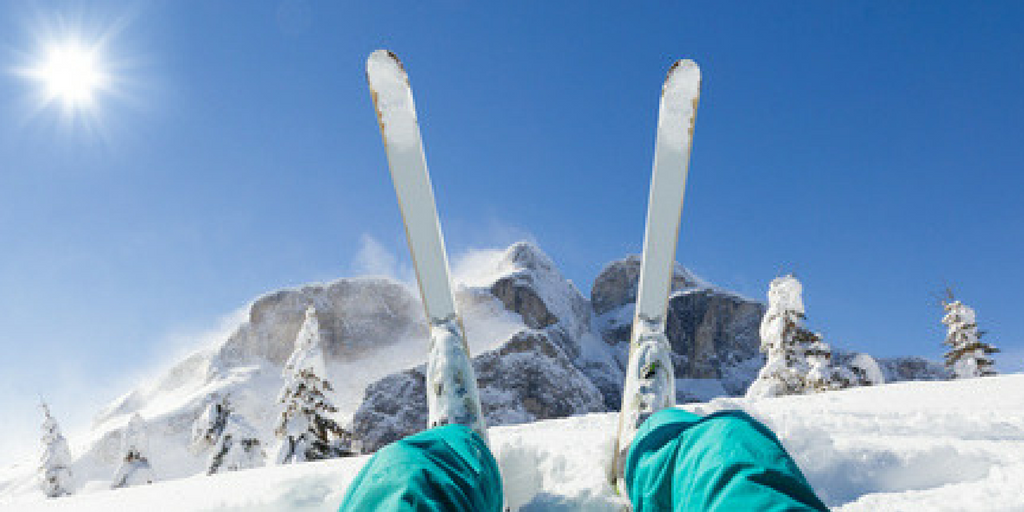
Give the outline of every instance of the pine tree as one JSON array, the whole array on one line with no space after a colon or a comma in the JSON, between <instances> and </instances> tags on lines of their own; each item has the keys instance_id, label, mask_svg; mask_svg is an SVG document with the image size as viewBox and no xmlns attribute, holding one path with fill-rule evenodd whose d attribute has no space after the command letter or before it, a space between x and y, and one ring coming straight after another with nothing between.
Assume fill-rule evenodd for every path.
<instances>
[{"instance_id":1,"label":"pine tree","mask_svg":"<svg viewBox=\"0 0 1024 512\"><path fill-rule=\"evenodd\" d=\"M283 410L275 432L280 440L276 458L276 463L281 464L337 457L353 454L350 434L327 415L338 411L327 395L334 389L325 377L326 372L315 308L311 306L306 310L304 322L295 340L295 348L285 366L283 374L285 383L278 400L283 404Z\"/></svg>"},{"instance_id":2,"label":"pine tree","mask_svg":"<svg viewBox=\"0 0 1024 512\"><path fill-rule=\"evenodd\" d=\"M264 466L266 456L256 430L233 409L228 399L214 394L203 413L193 424L192 435L192 449L198 452L210 451L207 467L207 474Z\"/></svg>"},{"instance_id":3,"label":"pine tree","mask_svg":"<svg viewBox=\"0 0 1024 512\"><path fill-rule=\"evenodd\" d=\"M819 392L845 387L838 372L832 367L831 362L832 353L831 348L828 344L822 341L820 335L814 335L818 338L809 343L804 353L808 364L808 369L804 381L804 391Z\"/></svg>"},{"instance_id":4,"label":"pine tree","mask_svg":"<svg viewBox=\"0 0 1024 512\"><path fill-rule=\"evenodd\" d=\"M41 459L41 488L49 498L71 495L73 485L71 468L71 457L67 442L61 432L59 425L51 415L47 405L43 402L42 407L45 417L42 427L42 432L43 453Z\"/></svg>"},{"instance_id":5,"label":"pine tree","mask_svg":"<svg viewBox=\"0 0 1024 512\"><path fill-rule=\"evenodd\" d=\"M988 343L980 341L985 332L979 331L974 309L954 299L952 291L947 289L947 298L942 302L945 314L941 322L947 326L947 334L944 344L950 347L945 356L945 364L953 373L954 377L959 379L995 375L994 362L990 355L1000 350Z\"/></svg>"},{"instance_id":6,"label":"pine tree","mask_svg":"<svg viewBox=\"0 0 1024 512\"><path fill-rule=\"evenodd\" d=\"M214 447L208 462L207 474L211 475L219 472L230 471L259 467L265 464L266 455L254 428L236 414L231 414L227 419L225 428Z\"/></svg>"},{"instance_id":7,"label":"pine tree","mask_svg":"<svg viewBox=\"0 0 1024 512\"><path fill-rule=\"evenodd\" d=\"M208 397L208 403L202 414L193 423L191 435L191 447L193 452L200 453L204 452L216 445L227 423L227 419L230 413L230 405L227 398L217 394L213 394Z\"/></svg>"},{"instance_id":8,"label":"pine tree","mask_svg":"<svg viewBox=\"0 0 1024 512\"><path fill-rule=\"evenodd\" d=\"M788 275L772 280L769 290L769 305L760 325L761 349L766 355L766 363L746 393L748 397L767 397L802 393L809 390L816 390L819 383L824 390L827 386L822 382L828 382L833 377L827 366L831 353L826 344L822 343L821 336L806 329L803 325L805 315L802 297L802 285L794 276ZM808 375L812 369L812 364L808 359L809 354L815 361L815 373L811 376L815 384L808 386Z\"/></svg>"},{"instance_id":9,"label":"pine tree","mask_svg":"<svg viewBox=\"0 0 1024 512\"><path fill-rule=\"evenodd\" d=\"M119 488L143 484L148 484L154 481L152 469L146 455L148 451L148 440L146 432L146 423L139 414L135 412L122 433L122 450L124 454L122 461L113 478L112 488Z\"/></svg>"}]
</instances>

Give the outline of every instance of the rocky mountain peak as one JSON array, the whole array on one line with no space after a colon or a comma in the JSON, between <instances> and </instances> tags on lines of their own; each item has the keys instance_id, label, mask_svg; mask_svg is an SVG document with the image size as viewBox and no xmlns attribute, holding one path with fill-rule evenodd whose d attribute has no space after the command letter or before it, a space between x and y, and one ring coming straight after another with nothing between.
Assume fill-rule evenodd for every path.
<instances>
[{"instance_id":1,"label":"rocky mountain peak","mask_svg":"<svg viewBox=\"0 0 1024 512\"><path fill-rule=\"evenodd\" d=\"M519 241L507 248L502 259L511 266L533 272L547 273L558 272L554 262L537 246L531 242L525 241Z\"/></svg>"},{"instance_id":2,"label":"rocky mountain peak","mask_svg":"<svg viewBox=\"0 0 1024 512\"><path fill-rule=\"evenodd\" d=\"M293 348L292 343L302 324L307 307L313 306L320 325L323 349L328 362L344 360L419 334L422 329L422 309L416 296L404 285L386 278L345 278L326 284L307 285L296 289L281 290L259 297L249 307L248 321L241 325L221 346L218 354L222 362L230 366L268 362L278 366L283 365Z\"/></svg>"},{"instance_id":3,"label":"rocky mountain peak","mask_svg":"<svg viewBox=\"0 0 1024 512\"><path fill-rule=\"evenodd\" d=\"M591 289L591 296L590 300L595 314L602 315L623 305L635 303L638 290L638 285L642 258L638 255L630 255L623 259L611 262L604 267L595 280ZM697 278L681 265L676 264L673 271L673 277L671 287L673 291L707 285Z\"/></svg>"}]
</instances>

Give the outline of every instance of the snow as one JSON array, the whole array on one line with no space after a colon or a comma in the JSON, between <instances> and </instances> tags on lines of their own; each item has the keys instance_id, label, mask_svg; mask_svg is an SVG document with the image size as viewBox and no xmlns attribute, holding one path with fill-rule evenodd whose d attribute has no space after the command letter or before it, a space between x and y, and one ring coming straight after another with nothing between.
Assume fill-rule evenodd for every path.
<instances>
[{"instance_id":1,"label":"snow","mask_svg":"<svg viewBox=\"0 0 1024 512\"><path fill-rule=\"evenodd\" d=\"M304 321L295 340L295 348L285 365L285 375L286 379L302 370L310 370L316 375L321 376L326 375L325 361L321 345L320 329L314 306L310 306L306 309Z\"/></svg>"},{"instance_id":2,"label":"snow","mask_svg":"<svg viewBox=\"0 0 1024 512\"><path fill-rule=\"evenodd\" d=\"M399 148L406 148L419 145L419 131L416 121L416 111L407 75L398 59L387 50L375 50L367 60L367 77L371 90L375 96L375 102L381 117L380 121L386 132L386 143Z\"/></svg>"},{"instance_id":3,"label":"snow","mask_svg":"<svg viewBox=\"0 0 1024 512\"><path fill-rule=\"evenodd\" d=\"M784 311L793 311L804 315L805 310L802 298L802 285L793 275L788 275L775 278L770 284L769 289L769 307L768 314L778 314ZM761 337L765 337L763 333Z\"/></svg>"},{"instance_id":4,"label":"snow","mask_svg":"<svg viewBox=\"0 0 1024 512\"><path fill-rule=\"evenodd\" d=\"M487 435L476 379L465 341L460 334L460 326L453 321L430 325L430 353L425 371L428 409L430 425L445 425L451 423L469 425L476 432L486 439Z\"/></svg>"},{"instance_id":5,"label":"snow","mask_svg":"<svg viewBox=\"0 0 1024 512\"><path fill-rule=\"evenodd\" d=\"M697 99L699 98L701 81L701 73L697 64L690 60L681 60L676 63L670 71L663 86L661 108L658 124L658 132L659 142L665 139L667 147L677 147L681 141L689 141L692 133ZM688 157L689 147L685 148Z\"/></svg>"},{"instance_id":6,"label":"snow","mask_svg":"<svg viewBox=\"0 0 1024 512\"><path fill-rule=\"evenodd\" d=\"M732 398L682 406L701 415L727 408L742 408L769 425L778 435L827 504L837 512L925 510L932 511L1024 511L1024 374L953 381L897 383L816 394L754 400ZM368 456L275 467L268 467L212 476L197 476L113 491L88 483L73 497L46 499L39 490L0 503L0 510L43 511L145 510L150 511L273 510L336 511L346 489ZM624 503L606 483L605 473L617 415L602 413L490 429L491 443L504 476L507 502L515 508L532 511L620 511Z\"/></svg>"},{"instance_id":7,"label":"snow","mask_svg":"<svg viewBox=\"0 0 1024 512\"><path fill-rule=\"evenodd\" d=\"M867 354L861 353L857 353L849 363L849 367L860 369L864 374L865 380L872 385L883 384L886 380L883 372L874 358Z\"/></svg>"}]
</instances>

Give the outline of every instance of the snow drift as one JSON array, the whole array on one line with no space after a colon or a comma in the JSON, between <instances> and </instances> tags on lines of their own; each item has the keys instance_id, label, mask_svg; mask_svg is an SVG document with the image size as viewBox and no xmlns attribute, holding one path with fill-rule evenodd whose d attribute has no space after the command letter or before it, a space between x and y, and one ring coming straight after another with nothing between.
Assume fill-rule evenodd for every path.
<instances>
[{"instance_id":1,"label":"snow drift","mask_svg":"<svg viewBox=\"0 0 1024 512\"><path fill-rule=\"evenodd\" d=\"M1024 374L956 381L899 383L816 394L757 400L726 398L681 407L702 414L728 408L742 408L773 428L827 504L837 511L1024 511ZM41 494L0 504L0 510L79 511L121 510L176 511L336 511L346 489L368 456L293 465L253 469L221 475L199 476L116 491L86 489L71 498L44 499ZM599 413L490 429L492 445L503 474L506 498L512 508L525 511L618 511L625 504L606 483L604 471L614 430L615 413Z\"/></svg>"}]
</instances>

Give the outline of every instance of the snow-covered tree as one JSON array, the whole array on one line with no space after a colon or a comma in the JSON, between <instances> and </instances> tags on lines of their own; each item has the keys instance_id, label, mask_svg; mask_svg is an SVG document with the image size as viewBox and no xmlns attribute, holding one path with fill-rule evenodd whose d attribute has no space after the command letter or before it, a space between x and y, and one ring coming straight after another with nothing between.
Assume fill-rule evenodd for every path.
<instances>
[{"instance_id":1,"label":"snow-covered tree","mask_svg":"<svg viewBox=\"0 0 1024 512\"><path fill-rule=\"evenodd\" d=\"M227 419L231 411L227 398L217 394L213 394L208 397L208 402L203 412L193 423L191 435L191 449L198 454L204 452L216 445L227 423Z\"/></svg>"},{"instance_id":2,"label":"snow-covered tree","mask_svg":"<svg viewBox=\"0 0 1024 512\"><path fill-rule=\"evenodd\" d=\"M804 391L819 392L844 387L840 374L834 370L831 364L832 351L830 345L820 340L820 335L816 335L817 339L810 342L804 351L808 367L808 370L804 378Z\"/></svg>"},{"instance_id":3,"label":"snow-covered tree","mask_svg":"<svg viewBox=\"0 0 1024 512\"><path fill-rule=\"evenodd\" d=\"M761 349L766 355L766 363L746 393L748 397L767 397L801 393L832 388L834 373L829 366L831 349L821 341L821 336L806 329L803 325L805 317L801 283L791 274L772 280L768 293L769 305L760 325Z\"/></svg>"},{"instance_id":4,"label":"snow-covered tree","mask_svg":"<svg viewBox=\"0 0 1024 512\"><path fill-rule=\"evenodd\" d=\"M192 449L198 452L211 451L207 466L207 474L264 466L266 456L256 430L243 419L231 406L227 398L219 395L213 395L205 410L193 424L192 433Z\"/></svg>"},{"instance_id":5,"label":"snow-covered tree","mask_svg":"<svg viewBox=\"0 0 1024 512\"><path fill-rule=\"evenodd\" d=\"M230 414L227 419L225 427L212 451L208 464L208 475L224 471L232 471L263 466L265 462L266 456L255 429L247 422L236 414Z\"/></svg>"},{"instance_id":6,"label":"snow-covered tree","mask_svg":"<svg viewBox=\"0 0 1024 512\"><path fill-rule=\"evenodd\" d=\"M113 478L112 488L119 488L143 484L148 484L154 481L153 472L147 457L148 447L148 439L146 431L146 423L139 414L135 412L122 433L122 443L123 459Z\"/></svg>"},{"instance_id":7,"label":"snow-covered tree","mask_svg":"<svg viewBox=\"0 0 1024 512\"><path fill-rule=\"evenodd\" d=\"M947 300L942 301L945 313L941 322L947 326L947 334L944 344L950 347L945 356L945 364L951 370L956 378L968 378L995 375L994 362L990 355L999 351L996 347L980 340L984 333L978 329L975 310L965 305L958 300L954 300L952 292L947 290Z\"/></svg>"},{"instance_id":8,"label":"snow-covered tree","mask_svg":"<svg viewBox=\"0 0 1024 512\"><path fill-rule=\"evenodd\" d=\"M281 464L351 455L351 435L328 415L338 411L328 396L334 389L325 377L326 371L315 307L311 306L305 312L305 319L295 340L295 348L285 366L283 373L285 383L278 400L283 404L283 410L275 432L280 440L275 460Z\"/></svg>"},{"instance_id":9,"label":"snow-covered tree","mask_svg":"<svg viewBox=\"0 0 1024 512\"><path fill-rule=\"evenodd\" d=\"M769 305L760 325L761 349L766 355L766 363L747 391L747 397L767 397L794 394L820 392L850 387L881 384L885 382L884 376L876 361L867 354L857 354L844 365L834 360L831 347L824 342L821 334L811 332L804 327L805 311L802 296L802 285L794 276L789 275L773 279L768 290Z\"/></svg>"},{"instance_id":10,"label":"snow-covered tree","mask_svg":"<svg viewBox=\"0 0 1024 512\"><path fill-rule=\"evenodd\" d=\"M859 386L867 386L880 385L886 382L883 372L874 358L867 354L863 353L858 353L848 363L849 370L852 376L850 380L850 385Z\"/></svg>"},{"instance_id":11,"label":"snow-covered tree","mask_svg":"<svg viewBox=\"0 0 1024 512\"><path fill-rule=\"evenodd\" d=\"M72 494L73 479L72 479L70 450L58 424L51 414L47 405L44 402L41 406L45 416L42 426L42 435L43 451L40 468L41 476L41 488L47 497L58 497Z\"/></svg>"}]
</instances>

